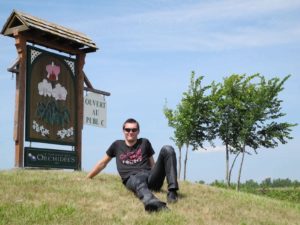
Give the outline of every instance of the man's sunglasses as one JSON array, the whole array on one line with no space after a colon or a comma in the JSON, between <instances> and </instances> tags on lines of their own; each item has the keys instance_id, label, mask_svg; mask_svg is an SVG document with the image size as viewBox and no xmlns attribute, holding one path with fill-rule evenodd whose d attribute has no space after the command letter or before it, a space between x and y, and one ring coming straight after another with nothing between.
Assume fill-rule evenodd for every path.
<instances>
[{"instance_id":1,"label":"man's sunglasses","mask_svg":"<svg viewBox=\"0 0 300 225\"><path fill-rule=\"evenodd\" d=\"M136 132L139 130L136 128L124 128L124 130L128 133L131 131L135 133Z\"/></svg>"}]
</instances>

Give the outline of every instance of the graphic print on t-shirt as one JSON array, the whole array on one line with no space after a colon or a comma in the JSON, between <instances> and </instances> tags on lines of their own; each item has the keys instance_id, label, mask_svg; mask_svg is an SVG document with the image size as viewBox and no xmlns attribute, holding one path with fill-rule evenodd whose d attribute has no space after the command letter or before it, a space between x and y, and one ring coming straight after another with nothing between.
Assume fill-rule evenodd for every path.
<instances>
[{"instance_id":1,"label":"graphic print on t-shirt","mask_svg":"<svg viewBox=\"0 0 300 225\"><path fill-rule=\"evenodd\" d=\"M120 160L123 164L130 165L134 164L138 162L141 162L142 160L142 150L140 147L137 151L122 153L120 156Z\"/></svg>"}]
</instances>

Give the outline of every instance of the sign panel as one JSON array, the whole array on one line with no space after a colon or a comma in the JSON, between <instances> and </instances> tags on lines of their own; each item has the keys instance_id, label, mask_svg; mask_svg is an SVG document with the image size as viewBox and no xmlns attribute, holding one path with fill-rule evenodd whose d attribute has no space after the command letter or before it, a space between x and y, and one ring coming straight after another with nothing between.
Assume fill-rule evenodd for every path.
<instances>
[{"instance_id":1,"label":"sign panel","mask_svg":"<svg viewBox=\"0 0 300 225\"><path fill-rule=\"evenodd\" d=\"M33 141L58 144L71 145L76 145L76 139L77 125L76 120L76 107L75 78L76 78L75 69L76 62L75 59L66 57L39 49L31 46L27 46L27 74L26 97L26 130L25 135L26 141Z\"/></svg>"},{"instance_id":2,"label":"sign panel","mask_svg":"<svg viewBox=\"0 0 300 225\"><path fill-rule=\"evenodd\" d=\"M56 150L50 149L44 149L25 147L24 164L25 167L33 167L54 168L75 169L77 168L77 157L75 152L73 151Z\"/></svg>"},{"instance_id":3,"label":"sign panel","mask_svg":"<svg viewBox=\"0 0 300 225\"><path fill-rule=\"evenodd\" d=\"M107 107L105 99L103 95L91 92L89 92L84 98L84 123L88 125L91 125L104 128L106 127L106 117Z\"/></svg>"}]
</instances>

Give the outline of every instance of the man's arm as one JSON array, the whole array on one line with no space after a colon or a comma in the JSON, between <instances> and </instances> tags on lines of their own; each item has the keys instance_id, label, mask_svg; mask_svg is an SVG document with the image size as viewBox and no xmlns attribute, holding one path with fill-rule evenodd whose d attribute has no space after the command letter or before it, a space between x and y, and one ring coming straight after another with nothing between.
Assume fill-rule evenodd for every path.
<instances>
[{"instance_id":1,"label":"man's arm","mask_svg":"<svg viewBox=\"0 0 300 225\"><path fill-rule=\"evenodd\" d=\"M150 158L148 159L150 167L153 168L155 164L155 162L153 156L150 156L152 157L148 157Z\"/></svg>"},{"instance_id":2,"label":"man's arm","mask_svg":"<svg viewBox=\"0 0 300 225\"><path fill-rule=\"evenodd\" d=\"M99 173L105 168L112 158L106 154L95 166L92 170L86 177L91 179Z\"/></svg>"}]
</instances>

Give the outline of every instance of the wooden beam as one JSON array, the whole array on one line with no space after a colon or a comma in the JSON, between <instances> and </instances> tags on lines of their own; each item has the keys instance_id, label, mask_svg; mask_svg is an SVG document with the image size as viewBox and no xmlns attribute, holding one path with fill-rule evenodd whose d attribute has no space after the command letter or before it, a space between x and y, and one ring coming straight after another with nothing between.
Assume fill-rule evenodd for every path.
<instances>
[{"instance_id":1,"label":"wooden beam","mask_svg":"<svg viewBox=\"0 0 300 225\"><path fill-rule=\"evenodd\" d=\"M92 84L91 83L88 78L84 72L83 70L84 78L84 82L88 88L93 88Z\"/></svg>"},{"instance_id":2,"label":"wooden beam","mask_svg":"<svg viewBox=\"0 0 300 225\"><path fill-rule=\"evenodd\" d=\"M24 140L24 126L25 110L26 82L26 38L21 35L16 29L14 33L15 41L15 45L18 53L19 59L19 72L16 77L16 92L15 105L14 128L15 151L15 167L23 167L23 160L24 154L23 156Z\"/></svg>"},{"instance_id":3,"label":"wooden beam","mask_svg":"<svg viewBox=\"0 0 300 225\"><path fill-rule=\"evenodd\" d=\"M75 148L77 156L78 162L77 170L81 170L82 168L81 162L82 158L82 139L83 119L83 101L84 97L83 96L84 80L84 76L83 69L85 62L85 56L87 56L83 53L81 53L76 56L77 60L76 69L77 72L76 77L76 83L77 103L77 125L76 140L77 142Z\"/></svg>"},{"instance_id":4,"label":"wooden beam","mask_svg":"<svg viewBox=\"0 0 300 225\"><path fill-rule=\"evenodd\" d=\"M110 93L108 92L103 91L96 89L92 88L84 87L84 90L87 91L92 92L103 95L108 96L110 96Z\"/></svg>"},{"instance_id":5,"label":"wooden beam","mask_svg":"<svg viewBox=\"0 0 300 225\"><path fill-rule=\"evenodd\" d=\"M103 91L96 89L94 89L91 83L88 78L84 72L83 70L84 78L84 83L85 83L87 87L84 87L84 90L87 91L88 91L100 94L107 96L110 96L110 93L108 92Z\"/></svg>"},{"instance_id":6,"label":"wooden beam","mask_svg":"<svg viewBox=\"0 0 300 225\"><path fill-rule=\"evenodd\" d=\"M28 27L24 25L20 25L18 26L14 26L16 27L6 29L4 33L4 35L10 36L15 34L13 33L17 32L15 31L19 32L23 31L28 30Z\"/></svg>"},{"instance_id":7,"label":"wooden beam","mask_svg":"<svg viewBox=\"0 0 300 225\"><path fill-rule=\"evenodd\" d=\"M8 72L17 73L15 74L19 73L18 66L19 68L19 60L21 59L17 58L14 62L7 70Z\"/></svg>"},{"instance_id":8,"label":"wooden beam","mask_svg":"<svg viewBox=\"0 0 300 225\"><path fill-rule=\"evenodd\" d=\"M30 42L34 44L36 44L49 48L62 52L68 53L74 55L80 54L83 52L81 51L73 48L68 45L59 45L42 36L38 35L33 35L33 30L31 30L30 33L24 32L24 36L25 36L28 42Z\"/></svg>"}]
</instances>

